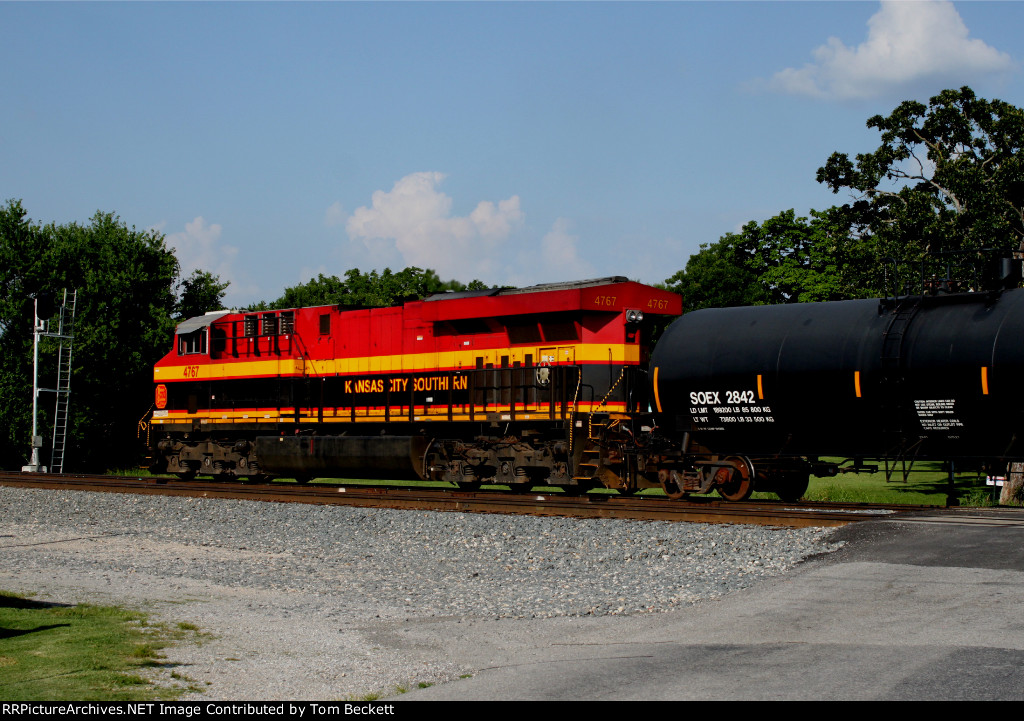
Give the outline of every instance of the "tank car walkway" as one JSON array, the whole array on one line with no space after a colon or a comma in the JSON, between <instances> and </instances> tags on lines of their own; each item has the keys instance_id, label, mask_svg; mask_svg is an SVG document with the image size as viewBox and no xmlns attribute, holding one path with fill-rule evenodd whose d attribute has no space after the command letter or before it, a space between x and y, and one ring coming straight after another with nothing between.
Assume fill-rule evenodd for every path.
<instances>
[{"instance_id":1,"label":"tank car walkway","mask_svg":"<svg viewBox=\"0 0 1024 721\"><path fill-rule=\"evenodd\" d=\"M812 561L778 579L726 597L670 613L642 617L465 622L403 629L407 642L421 641L445 647L451 660L479 669L474 678L404 694L400 699L661 700L879 699L1024 700L1024 512L1004 511L952 512L940 518L882 520L847 526L836 533L848 543L841 551Z\"/></svg>"}]
</instances>

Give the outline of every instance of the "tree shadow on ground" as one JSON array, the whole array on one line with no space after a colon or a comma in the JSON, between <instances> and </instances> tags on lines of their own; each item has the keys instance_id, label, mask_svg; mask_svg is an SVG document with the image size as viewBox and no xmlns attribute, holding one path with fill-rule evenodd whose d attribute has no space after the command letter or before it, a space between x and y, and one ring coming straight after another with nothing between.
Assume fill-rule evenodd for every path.
<instances>
[{"instance_id":1,"label":"tree shadow on ground","mask_svg":"<svg viewBox=\"0 0 1024 721\"><path fill-rule=\"evenodd\" d=\"M0 640L8 639L24 635L50 630L55 628L70 627L70 623L63 623L61 624L53 624L40 626L30 629L11 629L0 627Z\"/></svg>"},{"instance_id":2,"label":"tree shadow on ground","mask_svg":"<svg viewBox=\"0 0 1024 721\"><path fill-rule=\"evenodd\" d=\"M0 592L0 608L27 609L71 608L73 604L39 601L22 597L7 593Z\"/></svg>"}]
</instances>

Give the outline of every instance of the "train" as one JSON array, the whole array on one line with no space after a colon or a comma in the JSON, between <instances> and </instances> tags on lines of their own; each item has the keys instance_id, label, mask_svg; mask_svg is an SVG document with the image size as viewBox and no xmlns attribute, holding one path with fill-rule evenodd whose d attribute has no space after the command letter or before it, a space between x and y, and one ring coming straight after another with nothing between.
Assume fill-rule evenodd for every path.
<instances>
[{"instance_id":1,"label":"train","mask_svg":"<svg viewBox=\"0 0 1024 721\"><path fill-rule=\"evenodd\" d=\"M174 347L154 367L155 401L151 422L153 469L187 478L349 478L438 481L466 491L496 483L522 492L543 484L576 494L603 487L627 494L658 487L671 498L715 492L727 501L745 501L757 489L793 502L804 495L811 475L835 476L842 466L865 468L865 459L944 460L1001 466L1023 457L1024 410L1012 402L1024 388L1024 289L700 310L684 314L679 295L617 276L582 281L445 293L380 309L327 306L266 311L219 311L184 320L176 329ZM653 348L652 336L667 323Z\"/></svg>"}]
</instances>

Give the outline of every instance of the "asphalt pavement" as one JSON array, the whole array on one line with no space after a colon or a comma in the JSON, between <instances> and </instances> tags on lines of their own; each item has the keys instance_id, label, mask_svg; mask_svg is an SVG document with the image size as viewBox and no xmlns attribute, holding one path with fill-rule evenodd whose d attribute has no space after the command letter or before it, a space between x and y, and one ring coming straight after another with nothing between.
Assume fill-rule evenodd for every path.
<instances>
[{"instance_id":1,"label":"asphalt pavement","mask_svg":"<svg viewBox=\"0 0 1024 721\"><path fill-rule=\"evenodd\" d=\"M1024 700L1024 509L951 510L941 514L877 520L846 526L836 533L847 544L837 552L809 560L784 576L713 601L663 613L628 617L474 620L408 623L383 632L382 642L437 647L440 655L475 671L471 678L402 694L401 700Z\"/></svg>"}]
</instances>

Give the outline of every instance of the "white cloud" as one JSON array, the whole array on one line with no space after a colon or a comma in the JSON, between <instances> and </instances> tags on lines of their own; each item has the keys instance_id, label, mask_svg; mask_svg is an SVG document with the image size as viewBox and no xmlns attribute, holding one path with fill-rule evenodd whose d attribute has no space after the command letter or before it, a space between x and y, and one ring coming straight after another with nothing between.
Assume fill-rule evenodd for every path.
<instances>
[{"instance_id":1,"label":"white cloud","mask_svg":"<svg viewBox=\"0 0 1024 721\"><path fill-rule=\"evenodd\" d=\"M579 256L578 243L579 237L570 233L570 222L565 218L557 218L553 224L551 230L542 238L541 251L544 268L559 268L559 274L566 279L581 279L592 277L596 274L593 265Z\"/></svg>"},{"instance_id":2,"label":"white cloud","mask_svg":"<svg viewBox=\"0 0 1024 721\"><path fill-rule=\"evenodd\" d=\"M196 268L213 272L214 267L237 256L238 249L231 247L221 248L219 242L222 231L221 224L208 224L201 215L186 223L184 232L174 233L166 236L166 244L175 250L181 269L182 275L186 275Z\"/></svg>"},{"instance_id":3,"label":"white cloud","mask_svg":"<svg viewBox=\"0 0 1024 721\"><path fill-rule=\"evenodd\" d=\"M204 270L219 276L221 280L231 282L223 301L229 306L235 303L248 302L242 299L253 297L260 292L260 287L248 281L246 274L239 270L237 263L239 248L221 243L222 226L218 224L208 224L202 216L198 216L191 221L186 223L184 231L167 235L165 240L168 247L173 248L179 263L182 277L186 277L195 269Z\"/></svg>"},{"instance_id":4,"label":"white cloud","mask_svg":"<svg viewBox=\"0 0 1024 721\"><path fill-rule=\"evenodd\" d=\"M775 74L769 84L772 89L793 94L842 99L869 98L926 79L936 79L953 85L970 81L983 74L1006 72L1015 66L1008 53L1000 52L979 39L969 38L969 31L952 3L945 0L883 0L880 10L869 19L868 38L855 48L848 47L834 36L813 52L815 61L800 68L788 68Z\"/></svg>"},{"instance_id":5,"label":"white cloud","mask_svg":"<svg viewBox=\"0 0 1024 721\"><path fill-rule=\"evenodd\" d=\"M324 222L327 227L334 227L344 224L346 220L346 214L340 201L336 201L325 210Z\"/></svg>"},{"instance_id":6,"label":"white cloud","mask_svg":"<svg viewBox=\"0 0 1024 721\"><path fill-rule=\"evenodd\" d=\"M496 203L482 200L468 216L451 216L452 198L436 189L446 176L437 172L419 172L408 175L396 182L390 192L379 190L373 193L371 207L358 207L347 220L346 229L351 240L362 242L374 257L385 257L396 249L405 264L435 269L442 278L456 278L465 282L474 278L494 278L499 267L495 257L502 244L523 221L519 197L514 196Z\"/></svg>"}]
</instances>

